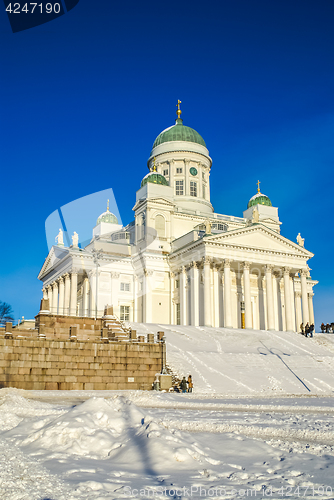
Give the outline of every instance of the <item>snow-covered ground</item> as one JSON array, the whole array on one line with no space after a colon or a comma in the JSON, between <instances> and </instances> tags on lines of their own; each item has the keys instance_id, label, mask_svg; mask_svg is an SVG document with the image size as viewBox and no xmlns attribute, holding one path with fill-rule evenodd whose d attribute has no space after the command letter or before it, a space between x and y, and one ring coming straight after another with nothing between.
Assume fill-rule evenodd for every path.
<instances>
[{"instance_id":1,"label":"snow-covered ground","mask_svg":"<svg viewBox=\"0 0 334 500\"><path fill-rule=\"evenodd\" d=\"M334 334L317 334L312 338L306 338L299 333L285 332L277 332L200 327L132 323L132 327L140 334L154 333L164 330L167 344L167 361L172 370L180 376L191 374L194 381L194 390L200 393L237 394L257 395L262 394L333 394L334 388Z\"/></svg>"},{"instance_id":2,"label":"snow-covered ground","mask_svg":"<svg viewBox=\"0 0 334 500\"><path fill-rule=\"evenodd\" d=\"M141 332L165 330L167 339L168 364L180 375L193 374L195 391L191 394L132 391L25 391L14 389L0 389L0 500L95 500L133 498L164 498L168 499L207 498L225 499L258 498L280 499L285 498L334 499L334 374L333 370L334 344L330 335L318 335L313 339L307 339L297 334L232 331L221 330L184 327L163 327L159 325L135 325Z\"/></svg>"}]
</instances>

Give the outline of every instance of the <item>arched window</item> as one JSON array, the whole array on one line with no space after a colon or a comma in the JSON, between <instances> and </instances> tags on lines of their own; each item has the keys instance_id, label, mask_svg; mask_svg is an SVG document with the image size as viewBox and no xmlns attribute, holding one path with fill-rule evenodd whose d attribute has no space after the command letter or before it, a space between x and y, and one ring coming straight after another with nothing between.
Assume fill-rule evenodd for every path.
<instances>
[{"instance_id":1,"label":"arched window","mask_svg":"<svg viewBox=\"0 0 334 500\"><path fill-rule=\"evenodd\" d=\"M165 237L165 220L163 216L161 215L156 215L155 220L155 228L159 237Z\"/></svg>"}]
</instances>

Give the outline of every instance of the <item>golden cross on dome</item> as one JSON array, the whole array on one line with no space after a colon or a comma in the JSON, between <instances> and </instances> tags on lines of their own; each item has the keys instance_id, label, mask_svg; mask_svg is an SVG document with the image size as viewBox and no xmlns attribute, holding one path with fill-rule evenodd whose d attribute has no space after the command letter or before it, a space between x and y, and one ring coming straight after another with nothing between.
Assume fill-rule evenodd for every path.
<instances>
[{"instance_id":1,"label":"golden cross on dome","mask_svg":"<svg viewBox=\"0 0 334 500\"><path fill-rule=\"evenodd\" d=\"M258 179L257 183L258 189L258 193L260 193L260 182Z\"/></svg>"},{"instance_id":2,"label":"golden cross on dome","mask_svg":"<svg viewBox=\"0 0 334 500\"><path fill-rule=\"evenodd\" d=\"M180 108L181 101L179 100L178 99L178 104L176 105L178 109L177 110L177 114L179 120L182 112Z\"/></svg>"},{"instance_id":3,"label":"golden cross on dome","mask_svg":"<svg viewBox=\"0 0 334 500\"><path fill-rule=\"evenodd\" d=\"M157 172L156 163L156 157L154 157L153 172Z\"/></svg>"},{"instance_id":4,"label":"golden cross on dome","mask_svg":"<svg viewBox=\"0 0 334 500\"><path fill-rule=\"evenodd\" d=\"M107 212L109 212L109 198L107 201Z\"/></svg>"}]
</instances>

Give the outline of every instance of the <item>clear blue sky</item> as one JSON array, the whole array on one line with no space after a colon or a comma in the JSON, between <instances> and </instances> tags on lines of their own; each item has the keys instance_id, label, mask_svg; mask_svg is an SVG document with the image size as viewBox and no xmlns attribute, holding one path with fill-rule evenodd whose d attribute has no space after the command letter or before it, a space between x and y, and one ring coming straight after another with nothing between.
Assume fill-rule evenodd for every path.
<instances>
[{"instance_id":1,"label":"clear blue sky","mask_svg":"<svg viewBox=\"0 0 334 500\"><path fill-rule=\"evenodd\" d=\"M75 199L112 187L124 225L132 220L135 192L147 170L146 162L154 139L162 130L174 123L176 100L181 98L184 124L193 127L204 137L213 160L210 194L216 211L241 217L249 199L256 191L256 180L261 179L261 189L279 209L283 235L294 241L298 232L305 238L305 246L316 255L310 262L313 277L318 280L315 298L316 323L334 321L333 219L334 43L334 2L330 0L249 0L141 2L131 0L124 2L82 0L67 14L45 25L13 34L3 8L0 14L0 122L1 190L0 299L13 305L15 317L32 317L38 312L42 289L37 275L47 255L45 221L52 212ZM94 221L104 208L105 199L93 217Z\"/></svg>"}]
</instances>

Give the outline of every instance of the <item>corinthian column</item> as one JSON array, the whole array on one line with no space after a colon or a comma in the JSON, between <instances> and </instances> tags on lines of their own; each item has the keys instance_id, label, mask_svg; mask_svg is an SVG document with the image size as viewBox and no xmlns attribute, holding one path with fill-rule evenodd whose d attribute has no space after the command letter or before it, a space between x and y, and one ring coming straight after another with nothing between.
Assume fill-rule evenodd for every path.
<instances>
[{"instance_id":1,"label":"corinthian column","mask_svg":"<svg viewBox=\"0 0 334 500\"><path fill-rule=\"evenodd\" d=\"M64 281L63 277L60 277L58 281L59 281L59 315L64 315Z\"/></svg>"},{"instance_id":2,"label":"corinthian column","mask_svg":"<svg viewBox=\"0 0 334 500\"><path fill-rule=\"evenodd\" d=\"M266 265L265 267L266 283L266 289L267 307L268 329L269 330L275 330L274 304L273 299L273 291L272 276L272 272L273 266L271 265Z\"/></svg>"},{"instance_id":3,"label":"corinthian column","mask_svg":"<svg viewBox=\"0 0 334 500\"><path fill-rule=\"evenodd\" d=\"M228 328L232 328L232 315L231 306L232 308L231 301L231 274L230 272L231 260L225 258L224 263L224 327Z\"/></svg>"},{"instance_id":4,"label":"corinthian column","mask_svg":"<svg viewBox=\"0 0 334 500\"><path fill-rule=\"evenodd\" d=\"M286 326L286 331L293 331L293 319L292 315L293 313L292 308L292 304L290 290L290 269L288 268L284 268L284 292L285 304Z\"/></svg>"},{"instance_id":5,"label":"corinthian column","mask_svg":"<svg viewBox=\"0 0 334 500\"><path fill-rule=\"evenodd\" d=\"M71 275L71 285L70 304L70 315L72 316L76 316L77 300L77 280L78 276L76 272L72 272Z\"/></svg>"},{"instance_id":6,"label":"corinthian column","mask_svg":"<svg viewBox=\"0 0 334 500\"><path fill-rule=\"evenodd\" d=\"M49 308L52 315L53 313L53 294L52 285L49 285L47 288L48 297L49 303Z\"/></svg>"},{"instance_id":7,"label":"corinthian column","mask_svg":"<svg viewBox=\"0 0 334 500\"><path fill-rule=\"evenodd\" d=\"M243 268L244 291L245 313L245 328L247 329L251 329L253 328L252 321L251 296L250 277L250 263L244 261Z\"/></svg>"},{"instance_id":8,"label":"corinthian column","mask_svg":"<svg viewBox=\"0 0 334 500\"><path fill-rule=\"evenodd\" d=\"M313 299L314 293L309 293L308 296L309 314L309 320L310 324L314 324L314 316Z\"/></svg>"},{"instance_id":9,"label":"corinthian column","mask_svg":"<svg viewBox=\"0 0 334 500\"><path fill-rule=\"evenodd\" d=\"M303 321L304 325L308 322L310 321L309 314L308 300L307 287L307 274L308 274L307 270L301 270L300 272L301 282L302 302L302 309Z\"/></svg>"},{"instance_id":10,"label":"corinthian column","mask_svg":"<svg viewBox=\"0 0 334 500\"><path fill-rule=\"evenodd\" d=\"M83 316L87 317L88 316L89 306L89 280L87 276L84 280L83 289Z\"/></svg>"},{"instance_id":11,"label":"corinthian column","mask_svg":"<svg viewBox=\"0 0 334 500\"><path fill-rule=\"evenodd\" d=\"M296 312L297 332L300 331L300 326L302 322L302 317L301 298L301 293L299 292L295 292L295 296Z\"/></svg>"},{"instance_id":12,"label":"corinthian column","mask_svg":"<svg viewBox=\"0 0 334 500\"><path fill-rule=\"evenodd\" d=\"M65 277L65 287L64 306L64 315L70 315L70 296L71 280L70 275L67 273L66 273L64 279Z\"/></svg>"},{"instance_id":13,"label":"corinthian column","mask_svg":"<svg viewBox=\"0 0 334 500\"><path fill-rule=\"evenodd\" d=\"M210 326L212 325L211 318L211 297L210 274L210 258L206 256L204 259L204 325L206 326Z\"/></svg>"},{"instance_id":14,"label":"corinthian column","mask_svg":"<svg viewBox=\"0 0 334 500\"><path fill-rule=\"evenodd\" d=\"M199 274L197 265L195 261L192 264L192 269L191 292L191 315L192 319L191 324L194 326L199 326Z\"/></svg>"},{"instance_id":15,"label":"corinthian column","mask_svg":"<svg viewBox=\"0 0 334 500\"><path fill-rule=\"evenodd\" d=\"M170 272L170 324L175 324L174 313L174 306L173 297L175 289L175 274L174 272Z\"/></svg>"},{"instance_id":16,"label":"corinthian column","mask_svg":"<svg viewBox=\"0 0 334 500\"><path fill-rule=\"evenodd\" d=\"M180 277L180 319L181 325L187 325L187 299L186 295L187 291L186 286L187 280L187 276L185 267L184 266L181 268Z\"/></svg>"},{"instance_id":17,"label":"corinthian column","mask_svg":"<svg viewBox=\"0 0 334 500\"><path fill-rule=\"evenodd\" d=\"M216 265L214 265L213 270L213 295L214 311L213 326L218 327L220 326L219 295L219 274L218 269Z\"/></svg>"},{"instance_id":18,"label":"corinthian column","mask_svg":"<svg viewBox=\"0 0 334 500\"><path fill-rule=\"evenodd\" d=\"M52 286L53 286L53 309L53 314L57 315L58 313L58 285L55 281Z\"/></svg>"},{"instance_id":19,"label":"corinthian column","mask_svg":"<svg viewBox=\"0 0 334 500\"><path fill-rule=\"evenodd\" d=\"M138 302L139 288L139 284L138 277L136 274L134 277L134 322L138 322Z\"/></svg>"}]
</instances>

